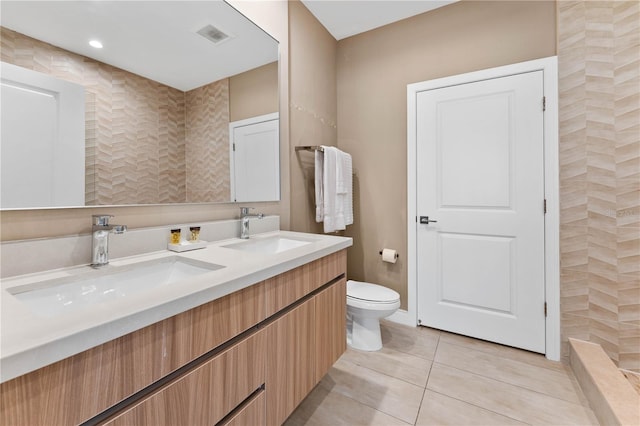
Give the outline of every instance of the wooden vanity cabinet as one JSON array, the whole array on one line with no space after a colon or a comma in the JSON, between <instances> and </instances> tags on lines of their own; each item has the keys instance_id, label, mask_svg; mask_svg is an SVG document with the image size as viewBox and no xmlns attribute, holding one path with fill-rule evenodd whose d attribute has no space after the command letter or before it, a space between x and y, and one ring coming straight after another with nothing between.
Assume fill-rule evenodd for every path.
<instances>
[{"instance_id":1,"label":"wooden vanity cabinet","mask_svg":"<svg viewBox=\"0 0 640 426\"><path fill-rule=\"evenodd\" d=\"M214 425L255 392L259 390L265 381L265 332L260 330L239 342L142 400L104 424L110 426L151 425L174 425L207 426Z\"/></svg>"},{"instance_id":2,"label":"wooden vanity cabinet","mask_svg":"<svg viewBox=\"0 0 640 426\"><path fill-rule=\"evenodd\" d=\"M246 288L14 379L0 385L0 425L72 425L82 423L116 425L215 425L281 425L345 350L346 266L346 250L342 250Z\"/></svg>"},{"instance_id":3,"label":"wooden vanity cabinet","mask_svg":"<svg viewBox=\"0 0 640 426\"><path fill-rule=\"evenodd\" d=\"M281 425L322 378L346 349L346 279L342 277L274 321L266 327L267 337L267 371L266 384L267 406L267 425Z\"/></svg>"},{"instance_id":4,"label":"wooden vanity cabinet","mask_svg":"<svg viewBox=\"0 0 640 426\"><path fill-rule=\"evenodd\" d=\"M173 371L265 320L264 300L264 281L257 284L118 338L32 372L0 384L0 425L72 425L84 422L158 381Z\"/></svg>"}]
</instances>

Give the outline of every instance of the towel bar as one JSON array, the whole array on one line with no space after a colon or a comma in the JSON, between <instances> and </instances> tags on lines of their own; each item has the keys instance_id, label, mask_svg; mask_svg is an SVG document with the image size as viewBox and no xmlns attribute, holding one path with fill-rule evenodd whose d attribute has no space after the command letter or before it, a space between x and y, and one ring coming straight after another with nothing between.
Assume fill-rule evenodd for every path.
<instances>
[{"instance_id":1,"label":"towel bar","mask_svg":"<svg viewBox=\"0 0 640 426\"><path fill-rule=\"evenodd\" d=\"M301 150L308 151L317 151L324 152L324 148L321 146L296 146L295 149L295 151L303 151Z\"/></svg>"}]
</instances>

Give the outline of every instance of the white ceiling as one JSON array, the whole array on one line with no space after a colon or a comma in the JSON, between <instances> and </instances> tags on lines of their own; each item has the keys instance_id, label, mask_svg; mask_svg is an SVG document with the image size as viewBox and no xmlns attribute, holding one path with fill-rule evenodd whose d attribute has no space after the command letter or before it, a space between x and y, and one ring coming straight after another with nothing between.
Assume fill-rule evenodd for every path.
<instances>
[{"instance_id":1,"label":"white ceiling","mask_svg":"<svg viewBox=\"0 0 640 426\"><path fill-rule=\"evenodd\" d=\"M176 0L124 1L23 1L1 0L0 5L0 25L76 53L110 64L181 90L186 91L277 60L278 52L277 42L221 0L196 1ZM449 4L457 1L414 0L302 0L305 5L337 40L363 32ZM209 23L233 35L232 39L216 45L195 33ZM104 49L94 49L87 44L93 38L102 40Z\"/></svg>"},{"instance_id":2,"label":"white ceiling","mask_svg":"<svg viewBox=\"0 0 640 426\"><path fill-rule=\"evenodd\" d=\"M0 5L0 23L5 27L76 53L110 64L184 91L276 61L278 57L278 43L222 0L196 1L11 1L1 0ZM210 24L233 35L233 38L216 45L195 32ZM87 44L93 38L102 40L104 49L94 49Z\"/></svg>"},{"instance_id":3,"label":"white ceiling","mask_svg":"<svg viewBox=\"0 0 640 426\"><path fill-rule=\"evenodd\" d=\"M311 12L337 40L352 36L382 26L441 7L453 3L458 0L438 1L430 0L307 0L301 0Z\"/></svg>"}]
</instances>

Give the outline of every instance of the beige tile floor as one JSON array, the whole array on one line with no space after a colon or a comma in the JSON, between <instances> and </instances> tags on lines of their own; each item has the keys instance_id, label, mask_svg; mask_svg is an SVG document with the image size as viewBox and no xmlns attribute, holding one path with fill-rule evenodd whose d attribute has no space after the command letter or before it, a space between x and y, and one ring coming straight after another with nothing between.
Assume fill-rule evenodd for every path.
<instances>
[{"instance_id":1,"label":"beige tile floor","mask_svg":"<svg viewBox=\"0 0 640 426\"><path fill-rule=\"evenodd\" d=\"M385 425L594 425L598 424L568 365L547 360L541 355L423 327L414 328L383 321L381 326L384 347L381 351L370 353L349 349L336 363L329 372L286 422L286 426L309 425Z\"/></svg>"}]
</instances>

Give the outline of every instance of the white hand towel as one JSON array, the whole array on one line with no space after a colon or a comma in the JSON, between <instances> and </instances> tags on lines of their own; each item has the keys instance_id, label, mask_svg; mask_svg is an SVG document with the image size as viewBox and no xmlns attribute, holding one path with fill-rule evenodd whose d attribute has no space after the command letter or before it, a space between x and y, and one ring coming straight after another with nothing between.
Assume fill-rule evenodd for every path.
<instances>
[{"instance_id":1,"label":"white hand towel","mask_svg":"<svg viewBox=\"0 0 640 426\"><path fill-rule=\"evenodd\" d=\"M336 164L336 191L335 218L334 225L336 229L346 229L346 225L353 224L352 201L352 159L349 153L338 150L338 158Z\"/></svg>"},{"instance_id":2,"label":"white hand towel","mask_svg":"<svg viewBox=\"0 0 640 426\"><path fill-rule=\"evenodd\" d=\"M324 157L322 163L323 168L321 173L322 183L321 193L322 199L322 208L324 227L325 233L346 229L346 226L353 223L353 195L352 168L352 158L350 154L341 151L334 147L324 146ZM319 192L316 187L316 203L318 203ZM316 170L316 179L319 179L318 170ZM319 216L317 206L316 213L316 220ZM316 165L319 166L317 158Z\"/></svg>"},{"instance_id":3,"label":"white hand towel","mask_svg":"<svg viewBox=\"0 0 640 426\"><path fill-rule=\"evenodd\" d=\"M345 229L336 227L336 200L337 196L336 191L336 173L338 158L338 151L336 147L324 146L323 189L323 210L324 216L323 220L325 233L333 232L339 229Z\"/></svg>"},{"instance_id":4,"label":"white hand towel","mask_svg":"<svg viewBox=\"0 0 640 426\"><path fill-rule=\"evenodd\" d=\"M337 151L336 172L336 194L340 195L347 193L347 173L346 169L347 165L347 162L350 162L350 155L340 150Z\"/></svg>"},{"instance_id":5,"label":"white hand towel","mask_svg":"<svg viewBox=\"0 0 640 426\"><path fill-rule=\"evenodd\" d=\"M323 222L324 216L324 193L323 189L324 183L323 184L324 166L324 156L323 152L319 151L315 151L315 195L316 217L316 222Z\"/></svg>"},{"instance_id":6,"label":"white hand towel","mask_svg":"<svg viewBox=\"0 0 640 426\"><path fill-rule=\"evenodd\" d=\"M341 151L343 186L341 193L343 198L343 208L344 222L345 226L353 224L353 185L352 178L353 174L352 161L352 156L349 154Z\"/></svg>"}]
</instances>

